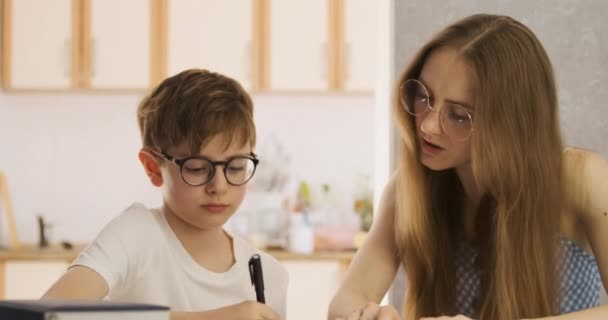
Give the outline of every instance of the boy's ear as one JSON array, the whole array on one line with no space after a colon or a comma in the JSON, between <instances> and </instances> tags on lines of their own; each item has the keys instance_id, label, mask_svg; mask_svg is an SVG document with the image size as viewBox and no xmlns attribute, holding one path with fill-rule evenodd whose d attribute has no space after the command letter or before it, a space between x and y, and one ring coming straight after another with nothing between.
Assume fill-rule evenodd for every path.
<instances>
[{"instance_id":1,"label":"boy's ear","mask_svg":"<svg viewBox=\"0 0 608 320\"><path fill-rule=\"evenodd\" d=\"M157 187L161 187L163 180L158 159L155 155L144 149L140 149L138 156L140 161L144 169L152 184Z\"/></svg>"}]
</instances>

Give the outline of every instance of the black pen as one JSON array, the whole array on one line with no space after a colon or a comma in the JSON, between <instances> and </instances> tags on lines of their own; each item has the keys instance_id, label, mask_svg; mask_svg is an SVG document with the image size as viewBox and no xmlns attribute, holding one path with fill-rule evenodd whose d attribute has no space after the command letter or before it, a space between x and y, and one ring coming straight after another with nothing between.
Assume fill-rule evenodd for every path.
<instances>
[{"instance_id":1,"label":"black pen","mask_svg":"<svg viewBox=\"0 0 608 320\"><path fill-rule=\"evenodd\" d=\"M254 254L249 261L249 270L252 283L255 289L257 301L261 303L265 303L263 274L260 255Z\"/></svg>"}]
</instances>

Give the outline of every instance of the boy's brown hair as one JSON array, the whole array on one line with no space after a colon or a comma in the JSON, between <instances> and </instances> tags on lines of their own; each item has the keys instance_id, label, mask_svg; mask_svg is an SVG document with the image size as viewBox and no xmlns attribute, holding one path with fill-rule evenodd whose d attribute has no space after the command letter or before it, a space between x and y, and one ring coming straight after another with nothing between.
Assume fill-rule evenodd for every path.
<instances>
[{"instance_id":1,"label":"boy's brown hair","mask_svg":"<svg viewBox=\"0 0 608 320\"><path fill-rule=\"evenodd\" d=\"M212 138L219 135L223 137L227 148L233 144L255 146L256 138L256 132L253 120L253 104L251 98L238 82L226 76L205 70L197 69L189 69L166 79L157 86L151 93L142 100L137 111L137 117L144 148L148 148L158 151L164 151L171 147L184 143L188 145L191 155L199 154L201 148Z\"/></svg>"}]
</instances>

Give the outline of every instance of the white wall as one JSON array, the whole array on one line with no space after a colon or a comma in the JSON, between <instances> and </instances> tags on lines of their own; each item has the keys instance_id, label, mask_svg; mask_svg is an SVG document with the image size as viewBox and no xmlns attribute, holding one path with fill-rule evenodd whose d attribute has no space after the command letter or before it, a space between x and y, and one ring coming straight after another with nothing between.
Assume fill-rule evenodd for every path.
<instances>
[{"instance_id":1,"label":"white wall","mask_svg":"<svg viewBox=\"0 0 608 320\"><path fill-rule=\"evenodd\" d=\"M38 240L35 216L41 212L54 226L51 232L51 241L69 240L75 242L90 241L104 224L135 200L150 205L160 205L160 193L149 184L137 159L140 142L134 111L142 95L136 94L16 94L0 92L0 170L7 175L15 213L19 238L23 242L34 242ZM313 183L333 183L337 189L347 193L352 189L353 182L359 174L371 175L373 158L373 95L260 95L254 97L259 147L271 132L277 136L292 159L289 168L292 178L305 178ZM3 244L7 243L6 222L2 221L0 235Z\"/></svg>"}]
</instances>

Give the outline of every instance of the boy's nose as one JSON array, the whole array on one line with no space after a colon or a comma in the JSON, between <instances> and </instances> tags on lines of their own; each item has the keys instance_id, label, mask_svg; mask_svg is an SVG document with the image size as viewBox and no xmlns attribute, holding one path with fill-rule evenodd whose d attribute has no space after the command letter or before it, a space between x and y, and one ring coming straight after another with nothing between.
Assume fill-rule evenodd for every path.
<instances>
[{"instance_id":1,"label":"boy's nose","mask_svg":"<svg viewBox=\"0 0 608 320\"><path fill-rule=\"evenodd\" d=\"M225 191L228 187L229 184L224 174L223 170L219 169L217 169L214 174L211 180L206 184L205 183L205 188L208 192L213 193L221 193Z\"/></svg>"},{"instance_id":2,"label":"boy's nose","mask_svg":"<svg viewBox=\"0 0 608 320\"><path fill-rule=\"evenodd\" d=\"M442 133L442 130L440 116L440 111L435 108L430 110L426 114L422 115L422 118L420 126L421 132L429 134L434 134L438 135Z\"/></svg>"}]
</instances>

